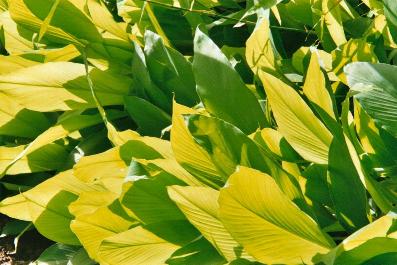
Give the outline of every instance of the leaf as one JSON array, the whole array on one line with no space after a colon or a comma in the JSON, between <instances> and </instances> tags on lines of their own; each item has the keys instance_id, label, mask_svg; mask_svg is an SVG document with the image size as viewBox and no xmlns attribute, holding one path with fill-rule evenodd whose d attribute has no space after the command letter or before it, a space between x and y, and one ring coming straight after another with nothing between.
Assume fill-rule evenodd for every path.
<instances>
[{"instance_id":1,"label":"leaf","mask_svg":"<svg viewBox=\"0 0 397 265\"><path fill-rule=\"evenodd\" d=\"M203 235L227 260L231 261L237 258L242 257L252 259L249 255L246 254L238 242L235 241L219 219L218 213L219 209L218 200L219 192L210 188L202 187L169 186L168 189L168 193L170 197L177 205L189 220Z\"/></svg>"},{"instance_id":2,"label":"leaf","mask_svg":"<svg viewBox=\"0 0 397 265\"><path fill-rule=\"evenodd\" d=\"M15 156L13 160L8 162L4 169L3 174L5 174L16 163L21 159L38 149L51 143L55 141L63 138L75 131L103 122L99 115L79 115L79 112L73 112L64 115L59 121L56 125L50 128L41 134L22 150L19 154ZM122 116L117 111L112 113L109 117L111 119Z\"/></svg>"},{"instance_id":3,"label":"leaf","mask_svg":"<svg viewBox=\"0 0 397 265\"><path fill-rule=\"evenodd\" d=\"M71 170L67 170L47 180L28 191L5 199L0 204L0 212L14 218L27 221L32 221L39 232L50 239L61 243L73 245L80 245L79 241L69 228L70 223L73 217L69 212L67 207L72 202L77 199L79 193L83 191L93 191L102 189L96 186L90 186L80 181L74 177Z\"/></svg>"},{"instance_id":4,"label":"leaf","mask_svg":"<svg viewBox=\"0 0 397 265\"><path fill-rule=\"evenodd\" d=\"M275 154L281 158L286 161L295 161L301 159L297 153L280 133L280 132L271 128L265 128L260 131L260 138L264 143L264 145L268 148ZM253 138L259 143L260 143L260 141L258 142L257 138Z\"/></svg>"},{"instance_id":5,"label":"leaf","mask_svg":"<svg viewBox=\"0 0 397 265\"><path fill-rule=\"evenodd\" d=\"M277 62L276 61L270 38L270 32L269 23L266 19L262 19L260 23L247 41L246 46L246 56L248 64L256 75L260 70L265 71L269 71L273 72L276 71Z\"/></svg>"},{"instance_id":6,"label":"leaf","mask_svg":"<svg viewBox=\"0 0 397 265\"><path fill-rule=\"evenodd\" d=\"M0 92L6 95L12 100L29 109L39 111L50 111L69 110L73 109L95 107L94 101L86 79L84 67L82 64L67 62L52 62L38 65L21 69L11 73L0 75ZM103 106L122 104L124 95L128 93L131 82L128 78L112 73L106 72L91 68L90 75L98 98ZM42 100L42 94L46 94L46 101Z\"/></svg>"},{"instance_id":7,"label":"leaf","mask_svg":"<svg viewBox=\"0 0 397 265\"><path fill-rule=\"evenodd\" d=\"M390 30L390 32L393 37L394 41L396 41L397 43L397 5L395 1L391 0L383 0L384 12L385 15L387 19L388 26Z\"/></svg>"},{"instance_id":8,"label":"leaf","mask_svg":"<svg viewBox=\"0 0 397 265\"><path fill-rule=\"evenodd\" d=\"M56 42L64 43L73 42L80 44L82 44L82 40L87 40L93 42L101 42L102 40L101 36L92 22L89 17L84 14L78 7L74 5L72 1L60 1L53 13L46 30L45 31L46 35L45 36ZM36 1L30 0L17 0L13 1L10 1L9 10L14 21L26 28L30 29L35 32L39 32L40 28L47 17L50 13L53 1L49 0L40 0ZM67 17L73 17L73 19L64 19Z\"/></svg>"},{"instance_id":9,"label":"leaf","mask_svg":"<svg viewBox=\"0 0 397 265\"><path fill-rule=\"evenodd\" d=\"M333 40L337 46L339 46L347 41L346 40L342 23L340 7L340 6L337 5L339 4L337 0L322 0L322 12L324 15L324 20L327 27Z\"/></svg>"},{"instance_id":10,"label":"leaf","mask_svg":"<svg viewBox=\"0 0 397 265\"><path fill-rule=\"evenodd\" d=\"M115 193L108 190L103 190L99 191L85 191L80 193L78 199L71 203L68 208L70 213L75 216L80 216L93 213L100 208L108 206L118 198L118 194Z\"/></svg>"},{"instance_id":11,"label":"leaf","mask_svg":"<svg viewBox=\"0 0 397 265\"><path fill-rule=\"evenodd\" d=\"M352 39L343 45L338 49L333 51L332 54L333 59L332 62L333 67L333 71L339 78L344 84L348 84L344 70L345 66L352 62L359 62L359 61L376 63L378 60L374 52L375 47L371 44L362 39Z\"/></svg>"},{"instance_id":12,"label":"leaf","mask_svg":"<svg viewBox=\"0 0 397 265\"><path fill-rule=\"evenodd\" d=\"M2 43L4 42L5 48L9 54L17 54L25 52L34 48L32 42L21 36L33 37L33 33L28 30L19 28L15 22L11 18L10 13L7 11L0 14L0 22L3 34L4 34L4 41L2 39Z\"/></svg>"},{"instance_id":13,"label":"leaf","mask_svg":"<svg viewBox=\"0 0 397 265\"><path fill-rule=\"evenodd\" d=\"M295 201L303 209L307 210L307 206L304 200L298 184L295 178L283 170L279 163L269 158L265 150L259 147L256 143L234 126L228 123L213 117L208 117L201 115L192 115L188 117L188 128L194 138L209 154L213 162L217 167L224 182L226 182L229 177L236 169L239 165L251 167L266 173L271 174L277 183L290 199Z\"/></svg>"},{"instance_id":14,"label":"leaf","mask_svg":"<svg viewBox=\"0 0 397 265\"><path fill-rule=\"evenodd\" d=\"M45 265L43 264L52 265L77 265L81 264L94 265L95 263L94 261L90 260L87 254L83 248L79 247L66 245L58 243L51 246L44 251L36 261L31 264L36 265Z\"/></svg>"},{"instance_id":15,"label":"leaf","mask_svg":"<svg viewBox=\"0 0 397 265\"><path fill-rule=\"evenodd\" d=\"M202 237L182 247L173 253L171 257L168 259L166 263L172 265L198 264L203 265L216 265L225 264L226 261L217 251L205 238Z\"/></svg>"},{"instance_id":16,"label":"leaf","mask_svg":"<svg viewBox=\"0 0 397 265\"><path fill-rule=\"evenodd\" d=\"M143 224L147 224L165 221L184 220L185 217L175 204L169 197L167 191L167 186L182 184L179 180L169 175L161 173L150 179L146 176L129 176L137 178L136 180L125 183L123 187L123 193L120 198L121 204L126 208L128 213L135 219L139 220Z\"/></svg>"},{"instance_id":17,"label":"leaf","mask_svg":"<svg viewBox=\"0 0 397 265\"><path fill-rule=\"evenodd\" d=\"M152 103L168 113L171 108L171 99L167 96L165 92L160 89L153 81L150 75L148 70L145 56L140 46L134 41L134 52L132 62L132 68L134 69L134 73L133 77L134 85L137 89L136 92L137 96L141 98L146 99Z\"/></svg>"},{"instance_id":18,"label":"leaf","mask_svg":"<svg viewBox=\"0 0 397 265\"><path fill-rule=\"evenodd\" d=\"M226 187L221 190L219 199L220 211L220 218L226 228L232 235L246 250L251 255L259 262L274 264L280 263L295 264L299 264L303 262L311 264L311 260L314 255L318 253L325 253L333 246L333 242L324 234L315 222L288 199L269 175L260 172L246 167L240 167L236 173L232 174ZM293 251L290 250L293 245Z\"/></svg>"},{"instance_id":19,"label":"leaf","mask_svg":"<svg viewBox=\"0 0 397 265\"><path fill-rule=\"evenodd\" d=\"M16 102L12 98L0 93L0 99L2 103L0 107L0 134L4 135L24 137L31 138L37 137L41 133L47 129L51 125L49 121L46 116L42 113L25 109L24 107Z\"/></svg>"},{"instance_id":20,"label":"leaf","mask_svg":"<svg viewBox=\"0 0 397 265\"><path fill-rule=\"evenodd\" d=\"M121 150L122 159L128 163L135 161L145 166L145 169L153 172L153 176L158 174L163 171L167 174L172 175L178 179L189 185L196 186L200 186L203 184L177 163L171 149L170 141L168 141L153 137L137 137L136 139L129 141Z\"/></svg>"},{"instance_id":21,"label":"leaf","mask_svg":"<svg viewBox=\"0 0 397 265\"><path fill-rule=\"evenodd\" d=\"M311 56L310 63L307 71L305 80L303 88L303 92L314 105L316 107L328 114L331 118L335 119L335 116L333 108L333 104L331 96L328 91L326 86L327 86L326 80L324 74L320 68L319 59L315 51Z\"/></svg>"},{"instance_id":22,"label":"leaf","mask_svg":"<svg viewBox=\"0 0 397 265\"><path fill-rule=\"evenodd\" d=\"M353 232L369 223L369 207L365 187L360 181L360 177L356 170L352 160L351 160L349 151L342 135L339 137L335 137L331 144L329 154L328 177L328 184L330 193L338 219L347 231Z\"/></svg>"},{"instance_id":23,"label":"leaf","mask_svg":"<svg viewBox=\"0 0 397 265\"><path fill-rule=\"evenodd\" d=\"M332 140L332 135L322 123L314 114L304 101L294 89L270 74L263 72L260 75L261 80L264 85L267 96L280 132L297 152L305 159L312 162L320 164L327 164L328 158L328 152L329 146Z\"/></svg>"},{"instance_id":24,"label":"leaf","mask_svg":"<svg viewBox=\"0 0 397 265\"><path fill-rule=\"evenodd\" d=\"M155 136L160 137L162 130L169 126L171 123L171 119L170 115L165 112L161 109L149 102L141 98L134 96L125 96L124 99L124 103L127 111L132 118L138 125L138 131L142 134L150 136Z\"/></svg>"},{"instance_id":25,"label":"leaf","mask_svg":"<svg viewBox=\"0 0 397 265\"><path fill-rule=\"evenodd\" d=\"M343 252L334 262L335 265L340 265L347 264L356 265L367 264L366 261L370 264L374 264L373 258L380 258L384 254L388 254L388 255L392 254L397 255L397 239L387 238L373 238L353 249L352 250ZM377 264L386 264L394 261L384 261Z\"/></svg>"},{"instance_id":26,"label":"leaf","mask_svg":"<svg viewBox=\"0 0 397 265\"><path fill-rule=\"evenodd\" d=\"M65 161L68 155L67 151L63 146L56 144L48 144L25 156L21 159L16 162L7 172L8 175L13 175L25 173L41 172L61 169L65 166ZM4 172L9 164L24 150L25 146L21 146L11 147L0 146L0 172Z\"/></svg>"},{"instance_id":27,"label":"leaf","mask_svg":"<svg viewBox=\"0 0 397 265\"><path fill-rule=\"evenodd\" d=\"M199 112L179 104L174 101L173 108L171 135L171 143L173 152L175 155L175 159L188 171L202 181L213 187L218 187L222 185L222 179L219 175L218 170L208 154L193 138L186 125L183 115L190 114L195 114Z\"/></svg>"},{"instance_id":28,"label":"leaf","mask_svg":"<svg viewBox=\"0 0 397 265\"><path fill-rule=\"evenodd\" d=\"M166 260L170 257L173 252L177 250L180 246L169 242L159 237L140 226L138 226L127 231L107 238L103 241L99 250L99 254L102 259L110 264L126 265L135 264L164 264Z\"/></svg>"},{"instance_id":29,"label":"leaf","mask_svg":"<svg viewBox=\"0 0 397 265\"><path fill-rule=\"evenodd\" d=\"M137 224L137 222L131 219L126 215L119 202L116 199L111 205L100 207L93 212L85 213L77 216L70 224L70 228L84 247L91 258L102 263L103 261L99 256L98 252L101 242L106 238L128 230L128 229Z\"/></svg>"},{"instance_id":30,"label":"leaf","mask_svg":"<svg viewBox=\"0 0 397 265\"><path fill-rule=\"evenodd\" d=\"M362 62L364 63L353 63L345 67L345 72L347 76L350 88L354 91L359 92L355 97L360 103L364 110L383 128L395 136L397 135L397 100L396 79L397 67L384 64L372 64Z\"/></svg>"},{"instance_id":31,"label":"leaf","mask_svg":"<svg viewBox=\"0 0 397 265\"><path fill-rule=\"evenodd\" d=\"M376 126L375 121L369 117L369 116L356 100L354 103L354 123L356 127L357 133L364 150L368 155L371 159L376 167L384 169L384 173L389 174L392 178L394 175L393 173L397 164L392 155L394 147L397 143L393 144L393 140L389 141L392 137L390 134L380 127Z\"/></svg>"},{"instance_id":32,"label":"leaf","mask_svg":"<svg viewBox=\"0 0 397 265\"><path fill-rule=\"evenodd\" d=\"M367 225L354 233L345 239L335 248L331 251L325 255L320 255L315 258L315 262L323 262L327 265L335 264L335 260L342 254L350 251L356 248L361 246L367 242L372 239L391 238L397 239L397 235L395 233L389 234L389 230L392 226L396 219L396 215L394 212L390 212L390 213L386 215L381 217L375 221ZM372 252L365 251L364 255Z\"/></svg>"},{"instance_id":33,"label":"leaf","mask_svg":"<svg viewBox=\"0 0 397 265\"><path fill-rule=\"evenodd\" d=\"M333 50L335 46L339 46L346 42L346 38L342 22L341 12L340 1L336 0L311 0L311 7L313 15L313 20L314 26L316 30L317 35L322 42L325 47L325 50L328 51Z\"/></svg>"},{"instance_id":34,"label":"leaf","mask_svg":"<svg viewBox=\"0 0 397 265\"><path fill-rule=\"evenodd\" d=\"M126 31L127 25L123 23L119 23L115 21L112 15L108 10L104 3L99 0L88 0L87 5L88 11L93 23L98 27L102 29L108 33L111 33L115 38L119 38L123 40L129 41L128 35Z\"/></svg>"},{"instance_id":35,"label":"leaf","mask_svg":"<svg viewBox=\"0 0 397 265\"><path fill-rule=\"evenodd\" d=\"M249 90L231 65L226 57L215 44L198 28L196 31L194 49L195 54L193 64L193 69L197 85L197 91L207 111L217 117L235 125L247 134L253 132L258 128L266 126L265 116L256 98Z\"/></svg>"},{"instance_id":36,"label":"leaf","mask_svg":"<svg viewBox=\"0 0 397 265\"><path fill-rule=\"evenodd\" d=\"M193 74L192 64L180 53L176 50L165 46L163 41L159 35L147 30L145 33L145 47L144 51L146 58L147 66L150 73L151 77L164 92L171 98L173 93L176 101L180 102L185 105L190 106L196 105L199 101L196 91L196 86Z\"/></svg>"}]
</instances>

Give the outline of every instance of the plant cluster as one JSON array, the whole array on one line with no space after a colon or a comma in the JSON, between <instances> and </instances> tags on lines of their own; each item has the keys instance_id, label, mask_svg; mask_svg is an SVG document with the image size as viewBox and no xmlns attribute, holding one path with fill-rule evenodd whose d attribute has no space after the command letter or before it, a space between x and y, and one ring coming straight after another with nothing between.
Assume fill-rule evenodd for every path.
<instances>
[{"instance_id":1,"label":"plant cluster","mask_svg":"<svg viewBox=\"0 0 397 265\"><path fill-rule=\"evenodd\" d=\"M21 234L32 226L55 243L38 258L36 264L171 265L263 264L390 265L397 263L397 65L397 1L393 0L149 0L0 0L0 133L1 213L21 221L11 221L3 230L3 234Z\"/></svg>"}]
</instances>

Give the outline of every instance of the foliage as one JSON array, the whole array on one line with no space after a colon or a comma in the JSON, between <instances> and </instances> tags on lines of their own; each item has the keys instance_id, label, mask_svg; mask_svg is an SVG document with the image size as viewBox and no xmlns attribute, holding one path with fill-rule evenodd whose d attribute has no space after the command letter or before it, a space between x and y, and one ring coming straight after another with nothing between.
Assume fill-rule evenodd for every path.
<instances>
[{"instance_id":1,"label":"foliage","mask_svg":"<svg viewBox=\"0 0 397 265\"><path fill-rule=\"evenodd\" d=\"M36 264L105 264L112 265L151 264L189 265L202 264L324 264L329 265L392 264L397 254L397 159L397 23L396 2L392 0L296 0L292 1L264 0L243 1L221 0L174 1L162 0L0 0L0 129L1 213L23 221L22 233L29 221L44 236L56 242L37 259Z\"/></svg>"}]
</instances>

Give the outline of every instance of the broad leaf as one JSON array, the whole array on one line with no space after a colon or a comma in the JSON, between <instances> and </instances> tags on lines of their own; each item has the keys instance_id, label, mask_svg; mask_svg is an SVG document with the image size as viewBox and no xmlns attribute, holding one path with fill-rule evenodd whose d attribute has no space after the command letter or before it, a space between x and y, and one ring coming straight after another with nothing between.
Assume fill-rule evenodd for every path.
<instances>
[{"instance_id":1,"label":"broad leaf","mask_svg":"<svg viewBox=\"0 0 397 265\"><path fill-rule=\"evenodd\" d=\"M126 265L137 264L164 264L166 260L170 257L173 252L177 250L180 246L169 242L159 237L140 226L139 226L125 232L106 238L101 244L99 251L100 259L110 264Z\"/></svg>"},{"instance_id":2,"label":"broad leaf","mask_svg":"<svg viewBox=\"0 0 397 265\"><path fill-rule=\"evenodd\" d=\"M270 74L264 73L259 74L264 85L267 96L280 132L297 152L305 159L312 162L322 164L327 164L328 158L328 151L332 138L331 134L321 121L317 118L309 107L296 91L291 87Z\"/></svg>"},{"instance_id":3,"label":"broad leaf","mask_svg":"<svg viewBox=\"0 0 397 265\"><path fill-rule=\"evenodd\" d=\"M219 207L218 202L219 192L210 188L198 187L192 187L172 186L168 188L168 193L171 198L178 206L188 219L203 235L226 259L230 261L242 257L250 259L252 258L245 253L239 243L235 241L219 219Z\"/></svg>"},{"instance_id":4,"label":"broad leaf","mask_svg":"<svg viewBox=\"0 0 397 265\"><path fill-rule=\"evenodd\" d=\"M219 199L220 211L220 218L226 228L232 235L246 250L251 255L259 262L274 264L280 263L297 264L303 262L311 264L311 260L314 255L318 253L325 253L333 246L333 242L325 235L314 221L289 200L286 196L279 188L273 179L268 175L252 169L244 167L240 167L238 171L231 176L227 186L221 190Z\"/></svg>"},{"instance_id":5,"label":"broad leaf","mask_svg":"<svg viewBox=\"0 0 397 265\"><path fill-rule=\"evenodd\" d=\"M207 111L212 114L222 119L235 125L246 133L252 133L258 128L266 126L265 116L257 100L250 90L245 85L226 57L210 38L197 28L195 38L195 53L193 67L195 77L197 85L197 91Z\"/></svg>"},{"instance_id":6,"label":"broad leaf","mask_svg":"<svg viewBox=\"0 0 397 265\"><path fill-rule=\"evenodd\" d=\"M11 99L28 109L40 111L49 111L68 110L80 108L96 107L85 75L84 65L70 62L52 62L21 69L11 73L0 75L0 91ZM129 88L131 81L127 77L91 68L90 75L98 98L102 106L122 104L124 95L128 94ZM46 96L46 100L41 100L44 93Z\"/></svg>"},{"instance_id":7,"label":"broad leaf","mask_svg":"<svg viewBox=\"0 0 397 265\"><path fill-rule=\"evenodd\" d=\"M396 1L390 0L383 0L384 12L385 16L386 16L389 28L395 42L397 42L397 5Z\"/></svg>"},{"instance_id":8,"label":"broad leaf","mask_svg":"<svg viewBox=\"0 0 397 265\"><path fill-rule=\"evenodd\" d=\"M323 111L331 117L335 119L335 116L333 108L333 102L328 90L327 89L327 83L324 74L320 68L319 59L320 59L315 51L311 56L310 63L307 71L306 76L305 82L303 88L303 92L314 105L316 107Z\"/></svg>"},{"instance_id":9,"label":"broad leaf","mask_svg":"<svg viewBox=\"0 0 397 265\"><path fill-rule=\"evenodd\" d=\"M352 90L359 92L355 97L367 113L380 125L395 136L397 135L397 79L396 75L397 71L397 67L384 64L372 64L363 62L350 64L344 69L347 76L349 85Z\"/></svg>"},{"instance_id":10,"label":"broad leaf","mask_svg":"<svg viewBox=\"0 0 397 265\"><path fill-rule=\"evenodd\" d=\"M176 160L188 171L199 179L211 186L216 187L221 186L223 182L218 170L207 152L194 140L185 123L184 115L192 114L196 114L199 112L179 104L174 101L173 108L171 135L171 141L172 149L175 155Z\"/></svg>"},{"instance_id":11,"label":"broad leaf","mask_svg":"<svg viewBox=\"0 0 397 265\"><path fill-rule=\"evenodd\" d=\"M259 25L254 31L250 37L247 41L246 46L246 56L248 64L256 75L259 71L269 71L273 72L276 71L276 61L270 38L270 33L269 22L264 18Z\"/></svg>"},{"instance_id":12,"label":"broad leaf","mask_svg":"<svg viewBox=\"0 0 397 265\"><path fill-rule=\"evenodd\" d=\"M4 199L0 204L0 212L11 217L28 221L32 221L40 233L49 238L57 242L74 245L80 245L79 241L69 228L70 223L73 217L68 210L68 205L72 202L77 199L79 193L86 191L93 191L103 189L97 186L90 186L80 181L74 177L72 170L67 170L47 180L30 190L15 196Z\"/></svg>"},{"instance_id":13,"label":"broad leaf","mask_svg":"<svg viewBox=\"0 0 397 265\"><path fill-rule=\"evenodd\" d=\"M363 184L360 180L360 176L356 170L345 142L342 135L340 138L335 137L330 147L329 155L328 176L328 183L331 197L336 211L336 215L343 226L349 231L354 231L364 226L369 223L368 205L368 201L365 188Z\"/></svg>"}]
</instances>

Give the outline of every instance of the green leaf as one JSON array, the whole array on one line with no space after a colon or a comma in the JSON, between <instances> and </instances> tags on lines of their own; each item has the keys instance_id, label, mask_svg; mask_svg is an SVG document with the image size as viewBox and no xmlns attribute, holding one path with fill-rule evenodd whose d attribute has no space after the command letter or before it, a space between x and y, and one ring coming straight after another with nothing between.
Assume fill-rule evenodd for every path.
<instances>
[{"instance_id":1,"label":"green leaf","mask_svg":"<svg viewBox=\"0 0 397 265\"><path fill-rule=\"evenodd\" d=\"M174 252L170 258L165 262L170 265L184 265L189 264L212 265L218 265L225 264L226 261L217 251L205 238L202 237L186 245Z\"/></svg>"},{"instance_id":2,"label":"green leaf","mask_svg":"<svg viewBox=\"0 0 397 265\"><path fill-rule=\"evenodd\" d=\"M215 116L235 125L247 134L253 132L258 128L266 126L265 116L256 98L245 85L226 57L210 38L198 29L196 31L194 49L195 54L193 64L193 69L197 85L197 91L207 111Z\"/></svg>"},{"instance_id":3,"label":"green leaf","mask_svg":"<svg viewBox=\"0 0 397 265\"><path fill-rule=\"evenodd\" d=\"M180 53L173 49L165 46L162 39L156 34L150 31L145 31L145 47L144 51L146 58L147 66L150 73L151 77L164 92L171 98L173 93L175 93L175 100L185 105L190 106L196 105L199 101L196 91L196 86L191 63Z\"/></svg>"},{"instance_id":4,"label":"green leaf","mask_svg":"<svg viewBox=\"0 0 397 265\"><path fill-rule=\"evenodd\" d=\"M125 96L124 99L124 103L127 111L132 118L138 125L138 131L142 134L152 136L161 136L161 131L171 124L171 117L165 112L161 109L149 102L144 99L138 97L132 96Z\"/></svg>"},{"instance_id":5,"label":"green leaf","mask_svg":"<svg viewBox=\"0 0 397 265\"><path fill-rule=\"evenodd\" d=\"M397 239L397 235L395 232L389 233L389 229L392 228L393 223L396 219L396 215L393 211L385 215L357 231L342 241L340 244L325 255L319 255L313 260L316 262L322 262L327 265L331 265L335 264L342 265L342 263L335 263L339 256L343 256L351 261L346 263L349 264L355 260L349 259L355 256L360 259L368 254L371 259L371 254L375 253L380 249L370 243L369 245L369 249L367 249L366 242L370 242L372 239L379 242L378 240L382 241L387 238L392 239ZM381 251L386 250L385 245L382 244ZM360 246L363 246L364 251L360 251ZM395 240L388 240L391 241L393 245ZM362 264L364 260L357 264Z\"/></svg>"},{"instance_id":6,"label":"green leaf","mask_svg":"<svg viewBox=\"0 0 397 265\"><path fill-rule=\"evenodd\" d=\"M16 162L12 167L7 170L7 174L12 175L26 173L41 172L61 169L64 167L68 154L67 150L62 146L58 144L48 144L36 150L25 156ZM10 147L0 146L0 172L4 172L7 168L7 167L18 155L24 151L25 146Z\"/></svg>"},{"instance_id":7,"label":"green leaf","mask_svg":"<svg viewBox=\"0 0 397 265\"><path fill-rule=\"evenodd\" d=\"M31 264L36 265L80 265L82 264L93 265L96 263L90 259L84 249L80 247L75 246L71 246L58 243L51 246L44 251L36 261Z\"/></svg>"},{"instance_id":8,"label":"green leaf","mask_svg":"<svg viewBox=\"0 0 397 265\"><path fill-rule=\"evenodd\" d=\"M0 107L0 134L12 136L32 138L37 137L41 133L47 129L51 125L49 121L46 116L42 113L26 109L21 105L15 102L13 98L3 94L1 94L0 99L2 103Z\"/></svg>"},{"instance_id":9,"label":"green leaf","mask_svg":"<svg viewBox=\"0 0 397 265\"><path fill-rule=\"evenodd\" d=\"M391 262L395 262L395 259L388 262L385 260L382 261L377 259L375 263L374 258L379 258L380 260L382 254L392 254L397 255L397 239L387 238L374 238L369 240L357 247L351 250L343 252L334 262L335 265L342 265L347 264L351 265L374 264L393 264Z\"/></svg>"},{"instance_id":10,"label":"green leaf","mask_svg":"<svg viewBox=\"0 0 397 265\"><path fill-rule=\"evenodd\" d=\"M369 216L368 212L369 208L365 187L360 180L360 177L356 170L342 135L341 137L335 137L330 147L329 155L328 176L328 183L331 196L336 212L339 221L348 231L352 232L364 226L369 223Z\"/></svg>"},{"instance_id":11,"label":"green leaf","mask_svg":"<svg viewBox=\"0 0 397 265\"><path fill-rule=\"evenodd\" d=\"M335 244L321 230L315 222L288 199L270 176L250 168L240 167L239 170L230 177L227 186L221 190L219 199L220 211L220 218L227 229L232 235L246 250L251 255L259 262L274 264L283 263L291 264L310 263L313 256L318 253L325 253ZM293 245L293 251L290 250Z\"/></svg>"},{"instance_id":12,"label":"green leaf","mask_svg":"<svg viewBox=\"0 0 397 265\"><path fill-rule=\"evenodd\" d=\"M396 75L397 71L397 67L384 64L373 64L361 62L359 63L352 63L345 67L345 72L347 76L349 85L352 90L358 92L355 97L367 113L383 128L395 136L397 136L397 79Z\"/></svg>"},{"instance_id":13,"label":"green leaf","mask_svg":"<svg viewBox=\"0 0 397 265\"><path fill-rule=\"evenodd\" d=\"M4 199L0 204L0 212L14 218L27 221L32 221L39 232L48 238L57 242L73 245L79 245L80 243L76 236L70 229L70 223L73 217L68 210L68 205L72 202L77 199L79 193L83 191L93 191L103 189L96 186L90 186L74 177L71 170L67 170L47 180L26 192Z\"/></svg>"},{"instance_id":14,"label":"green leaf","mask_svg":"<svg viewBox=\"0 0 397 265\"><path fill-rule=\"evenodd\" d=\"M384 11L385 17L386 15L388 25L390 30L390 32L395 42L396 41L397 43L397 5L396 1L390 0L383 0Z\"/></svg>"},{"instance_id":15,"label":"green leaf","mask_svg":"<svg viewBox=\"0 0 397 265\"><path fill-rule=\"evenodd\" d=\"M213 117L208 117L201 115L190 115L187 120L189 129L196 142L200 144L207 152L223 178L223 181L226 182L230 175L236 171L237 165L248 166L269 174L273 177L282 190L286 193L289 198L299 204L305 211L307 206L297 182L295 178L283 170L278 162L274 161L268 157L266 151L259 147L256 143L234 126L228 123Z\"/></svg>"},{"instance_id":16,"label":"green leaf","mask_svg":"<svg viewBox=\"0 0 397 265\"><path fill-rule=\"evenodd\" d=\"M147 176L129 176L129 178L135 177L136 180L125 183L123 187L123 193L121 196L120 201L130 215L144 224L148 224L156 222L178 220L184 220L185 217L175 204L169 197L167 191L167 186L184 184L182 182L168 174L162 173L150 180Z\"/></svg>"},{"instance_id":17,"label":"green leaf","mask_svg":"<svg viewBox=\"0 0 397 265\"><path fill-rule=\"evenodd\" d=\"M43 25L43 21L49 16L48 26L45 30L46 37L53 41L63 43L73 42L83 44L82 40L85 40L93 42L101 42L102 38L97 29L88 16L83 13L72 1L60 1L51 15L51 10L55 1L49 0L40 0L36 1L30 0L16 0L14 1L10 1L9 10L14 21L26 28L38 33ZM73 17L73 19L66 19L69 17Z\"/></svg>"},{"instance_id":18,"label":"green leaf","mask_svg":"<svg viewBox=\"0 0 397 265\"><path fill-rule=\"evenodd\" d=\"M153 81L150 75L148 70L145 56L140 46L134 41L134 52L132 62L132 69L134 69L133 79L136 90L136 95L141 98L146 99L160 108L167 112L171 109L171 98L166 95L165 91L162 91Z\"/></svg>"}]
</instances>

